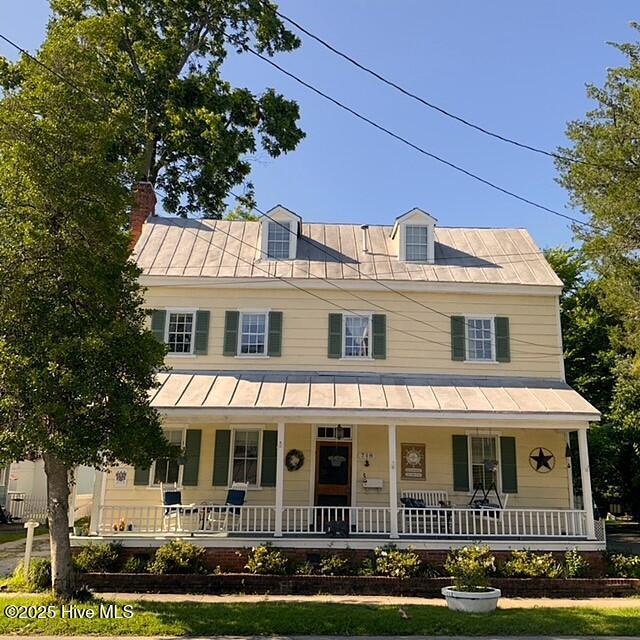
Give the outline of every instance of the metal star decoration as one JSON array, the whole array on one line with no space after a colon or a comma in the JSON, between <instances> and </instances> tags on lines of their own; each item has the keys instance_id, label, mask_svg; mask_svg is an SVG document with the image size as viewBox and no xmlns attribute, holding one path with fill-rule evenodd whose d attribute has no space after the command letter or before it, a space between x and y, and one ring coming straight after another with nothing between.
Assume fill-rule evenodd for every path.
<instances>
[{"instance_id":1,"label":"metal star decoration","mask_svg":"<svg viewBox=\"0 0 640 640\"><path fill-rule=\"evenodd\" d=\"M529 456L530 464L537 472L546 473L552 470L555 465L555 455L543 447L538 448L533 450Z\"/></svg>"}]
</instances>

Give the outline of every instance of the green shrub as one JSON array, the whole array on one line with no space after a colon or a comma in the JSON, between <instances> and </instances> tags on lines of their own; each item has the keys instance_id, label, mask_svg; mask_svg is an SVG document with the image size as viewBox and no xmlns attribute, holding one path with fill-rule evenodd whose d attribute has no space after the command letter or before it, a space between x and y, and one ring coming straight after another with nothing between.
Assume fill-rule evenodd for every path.
<instances>
[{"instance_id":1,"label":"green shrub","mask_svg":"<svg viewBox=\"0 0 640 640\"><path fill-rule=\"evenodd\" d=\"M375 559L368 557L364 558L357 572L357 575L362 576L376 576L376 566Z\"/></svg>"},{"instance_id":2,"label":"green shrub","mask_svg":"<svg viewBox=\"0 0 640 640\"><path fill-rule=\"evenodd\" d=\"M322 575L333 576L340 576L351 575L353 571L349 558L339 554L332 554L321 559L319 568Z\"/></svg>"},{"instance_id":3,"label":"green shrub","mask_svg":"<svg viewBox=\"0 0 640 640\"><path fill-rule=\"evenodd\" d=\"M156 574L180 574L203 573L206 571L203 559L205 553L205 549L182 540L172 540L172 541L158 548L155 554L153 561L148 564L147 569L149 573Z\"/></svg>"},{"instance_id":4,"label":"green shrub","mask_svg":"<svg viewBox=\"0 0 640 640\"><path fill-rule=\"evenodd\" d=\"M124 573L146 573L148 568L149 558L145 556L139 555L131 555L125 562L122 567L121 572Z\"/></svg>"},{"instance_id":5,"label":"green shrub","mask_svg":"<svg viewBox=\"0 0 640 640\"><path fill-rule=\"evenodd\" d=\"M250 573L266 575L283 575L287 573L288 565L288 560L282 552L273 548L270 544L266 543L252 548L249 553L245 567Z\"/></svg>"},{"instance_id":6,"label":"green shrub","mask_svg":"<svg viewBox=\"0 0 640 640\"><path fill-rule=\"evenodd\" d=\"M313 565L308 561L300 563L295 567L295 575L312 575L315 573L315 569Z\"/></svg>"},{"instance_id":7,"label":"green shrub","mask_svg":"<svg viewBox=\"0 0 640 640\"><path fill-rule=\"evenodd\" d=\"M495 559L488 545L471 545L449 552L444 567L454 579L454 588L459 591L475 592L486 591L489 585L489 576L495 572Z\"/></svg>"},{"instance_id":8,"label":"green shrub","mask_svg":"<svg viewBox=\"0 0 640 640\"><path fill-rule=\"evenodd\" d=\"M615 554L610 556L609 561L609 570L608 572L611 577L632 578L640 578L640 555L635 555Z\"/></svg>"},{"instance_id":9,"label":"green shrub","mask_svg":"<svg viewBox=\"0 0 640 640\"><path fill-rule=\"evenodd\" d=\"M40 592L49 590L51 587L51 563L49 559L45 558L31 558L28 574L25 578L23 561L19 562L10 578L6 582L6 590L13 592Z\"/></svg>"},{"instance_id":10,"label":"green shrub","mask_svg":"<svg viewBox=\"0 0 640 640\"><path fill-rule=\"evenodd\" d=\"M562 567L563 571L563 576L566 578L580 578L588 576L590 567L588 560L575 549L571 549L565 553L564 559Z\"/></svg>"},{"instance_id":11,"label":"green shrub","mask_svg":"<svg viewBox=\"0 0 640 640\"><path fill-rule=\"evenodd\" d=\"M525 550L514 550L511 555L511 558L504 564L503 571L506 576L513 577L538 578L556 578L562 576L563 572L563 568L559 563L555 561L551 553L538 554Z\"/></svg>"},{"instance_id":12,"label":"green shrub","mask_svg":"<svg viewBox=\"0 0 640 640\"><path fill-rule=\"evenodd\" d=\"M421 560L417 553L411 549L404 550L398 549L393 545L387 545L383 547L375 549L375 571L376 575L393 577L397 578L404 579L416 576L420 570L421 566Z\"/></svg>"},{"instance_id":13,"label":"green shrub","mask_svg":"<svg viewBox=\"0 0 640 640\"><path fill-rule=\"evenodd\" d=\"M88 545L82 548L75 558L75 564L78 570L83 572L100 573L107 573L117 571L121 555L121 545L118 543L109 543L107 544Z\"/></svg>"}]
</instances>

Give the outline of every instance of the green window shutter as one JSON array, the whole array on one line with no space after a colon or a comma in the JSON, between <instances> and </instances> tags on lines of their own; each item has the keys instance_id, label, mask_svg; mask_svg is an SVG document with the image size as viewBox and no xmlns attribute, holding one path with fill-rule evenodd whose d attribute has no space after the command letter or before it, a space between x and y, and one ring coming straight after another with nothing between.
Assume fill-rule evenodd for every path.
<instances>
[{"instance_id":1,"label":"green window shutter","mask_svg":"<svg viewBox=\"0 0 640 640\"><path fill-rule=\"evenodd\" d=\"M151 330L154 335L158 341L164 344L165 340L166 312L165 310L152 310L151 317Z\"/></svg>"},{"instance_id":2,"label":"green window shutter","mask_svg":"<svg viewBox=\"0 0 640 640\"><path fill-rule=\"evenodd\" d=\"M223 356L233 356L237 355L239 320L239 311L226 311L225 316L224 341L223 352Z\"/></svg>"},{"instance_id":3,"label":"green window shutter","mask_svg":"<svg viewBox=\"0 0 640 640\"><path fill-rule=\"evenodd\" d=\"M215 486L226 486L228 485L231 430L217 430L215 438L214 460L213 479L212 484Z\"/></svg>"},{"instance_id":4,"label":"green window shutter","mask_svg":"<svg viewBox=\"0 0 640 640\"><path fill-rule=\"evenodd\" d=\"M277 431L263 431L262 457L261 478L261 485L265 487L275 487L276 479L277 445Z\"/></svg>"},{"instance_id":5,"label":"green window shutter","mask_svg":"<svg viewBox=\"0 0 640 640\"><path fill-rule=\"evenodd\" d=\"M465 333L465 320L464 316L451 316L451 358L455 361L464 361L466 356Z\"/></svg>"},{"instance_id":6,"label":"green window shutter","mask_svg":"<svg viewBox=\"0 0 640 640\"><path fill-rule=\"evenodd\" d=\"M454 491L469 491L468 445L468 440L466 436L452 435L453 459L453 479Z\"/></svg>"},{"instance_id":7,"label":"green window shutter","mask_svg":"<svg viewBox=\"0 0 640 640\"><path fill-rule=\"evenodd\" d=\"M516 447L516 442L514 437L500 437L501 467L502 491L505 493L517 493L518 489L517 478Z\"/></svg>"},{"instance_id":8,"label":"green window shutter","mask_svg":"<svg viewBox=\"0 0 640 640\"><path fill-rule=\"evenodd\" d=\"M149 484L150 468L146 468L136 467L134 471L134 485L141 485L148 486Z\"/></svg>"},{"instance_id":9,"label":"green window shutter","mask_svg":"<svg viewBox=\"0 0 640 640\"><path fill-rule=\"evenodd\" d=\"M282 348L282 334L283 316L282 312L274 311L269 313L269 325L268 348L268 356L280 357Z\"/></svg>"},{"instance_id":10,"label":"green window shutter","mask_svg":"<svg viewBox=\"0 0 640 640\"><path fill-rule=\"evenodd\" d=\"M495 333L496 355L496 360L500 362L510 362L510 342L509 317L495 317Z\"/></svg>"},{"instance_id":11,"label":"green window shutter","mask_svg":"<svg viewBox=\"0 0 640 640\"><path fill-rule=\"evenodd\" d=\"M202 431L199 429L187 429L186 434L182 485L187 486L198 486L198 478Z\"/></svg>"},{"instance_id":12,"label":"green window shutter","mask_svg":"<svg viewBox=\"0 0 640 640\"><path fill-rule=\"evenodd\" d=\"M328 317L328 358L342 358L342 314L336 313L331 313Z\"/></svg>"},{"instance_id":13,"label":"green window shutter","mask_svg":"<svg viewBox=\"0 0 640 640\"><path fill-rule=\"evenodd\" d=\"M375 359L386 359L386 353L387 349L386 344L387 339L386 334L386 315L382 314L374 314L372 317L372 357Z\"/></svg>"},{"instance_id":14,"label":"green window shutter","mask_svg":"<svg viewBox=\"0 0 640 640\"><path fill-rule=\"evenodd\" d=\"M198 355L206 355L208 350L210 314L210 311L206 310L199 310L196 312L195 325L195 332L194 353Z\"/></svg>"}]
</instances>

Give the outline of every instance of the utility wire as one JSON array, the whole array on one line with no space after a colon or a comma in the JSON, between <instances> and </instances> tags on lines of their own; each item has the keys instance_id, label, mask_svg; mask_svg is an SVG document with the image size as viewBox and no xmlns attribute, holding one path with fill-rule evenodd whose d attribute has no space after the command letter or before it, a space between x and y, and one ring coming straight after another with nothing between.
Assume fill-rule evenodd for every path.
<instances>
[{"instance_id":1,"label":"utility wire","mask_svg":"<svg viewBox=\"0 0 640 640\"><path fill-rule=\"evenodd\" d=\"M563 218L579 225L588 227L601 231L606 231L588 221L584 221L546 206L499 185L436 154L431 152L355 110L284 68L246 44L241 45L232 38L227 38L234 44L243 48L311 91L362 121L424 155L441 163L468 177L512 198L553 215Z\"/></svg>"},{"instance_id":2,"label":"utility wire","mask_svg":"<svg viewBox=\"0 0 640 640\"><path fill-rule=\"evenodd\" d=\"M417 150L466 174L523 201L553 213L582 224L587 224L570 217L523 198L522 197L505 190L437 156L417 146L355 111L307 83L284 69L272 61L246 45L242 45L249 51L263 60L267 62L279 70L323 97L368 123L411 146ZM0 33L0 37L24 54L64 82L73 89L84 94L97 104L102 105L92 96L72 82L67 79L64 75L59 73L43 63L24 49ZM431 311L450 319L450 316L418 301L374 278L366 274L362 274L387 289ZM292 233L288 225L283 225L264 212L256 208L256 211L262 215L267 217L276 222ZM548 348L548 345L542 345L532 342L519 340L519 342L539 347ZM231 193L235 199L240 200L240 197L235 194ZM325 278L319 278L331 284L336 285ZM421 322L432 328L436 327L422 321ZM360 273L361 272L350 264L349 266ZM330 255L326 250L321 249L325 254ZM378 307L392 313L393 311ZM256 246L252 248L258 250ZM410 317L414 321L417 319Z\"/></svg>"},{"instance_id":3,"label":"utility wire","mask_svg":"<svg viewBox=\"0 0 640 640\"><path fill-rule=\"evenodd\" d=\"M55 76L64 83L75 91L84 95L88 98L95 104L103 109L110 111L114 108L110 105L104 104L98 99L90 94L84 89L77 85L63 74L50 67L38 58L6 36L0 33L0 38L21 53Z\"/></svg>"},{"instance_id":4,"label":"utility wire","mask_svg":"<svg viewBox=\"0 0 640 640\"><path fill-rule=\"evenodd\" d=\"M308 36L330 51L366 73L410 98L439 113L481 133L517 147L561 161L603 168L637 172L636 168L615 166L599 163L595 163L571 157L528 144L490 130L437 105L430 101L403 87L396 82L388 78L339 49L305 27L295 20L275 8L266 0L262 0L264 5L275 11L276 15L293 26L301 32Z\"/></svg>"},{"instance_id":5,"label":"utility wire","mask_svg":"<svg viewBox=\"0 0 640 640\"><path fill-rule=\"evenodd\" d=\"M342 264L349 267L359 275L368 279L387 290L408 300L432 312L451 320L451 316L432 307L412 297L380 280L361 271L361 269L348 262L343 262ZM295 235L290 226L282 223L265 212L255 206L251 208L264 217L277 224L292 235ZM515 338L511 338L512 341L537 347L544 348L549 348L549 345L545 345ZM334 260L334 254L320 245L313 243L313 248L318 250ZM413 318L413 320L423 323L432 328L442 331L441 329L423 321ZM304 236L300 236L300 240L311 245L311 241ZM232 192L228 192L237 200L242 202L241 197ZM468 329L469 325L465 318L465 325ZM326 278L320 278L328 282L332 282ZM495 337L495 333L493 329L491 331L493 337Z\"/></svg>"}]
</instances>

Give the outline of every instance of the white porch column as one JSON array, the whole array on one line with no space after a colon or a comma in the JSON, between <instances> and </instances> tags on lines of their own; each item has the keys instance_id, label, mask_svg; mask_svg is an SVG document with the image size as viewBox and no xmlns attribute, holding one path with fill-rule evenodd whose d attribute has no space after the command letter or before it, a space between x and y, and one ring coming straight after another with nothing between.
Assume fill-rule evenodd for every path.
<instances>
[{"instance_id":1,"label":"white porch column","mask_svg":"<svg viewBox=\"0 0 640 640\"><path fill-rule=\"evenodd\" d=\"M276 504L275 513L276 518L274 536L277 537L282 537L283 506L284 504L284 458L285 422L278 422L277 427L276 469L276 473L275 490L276 496L275 500Z\"/></svg>"},{"instance_id":2,"label":"white porch column","mask_svg":"<svg viewBox=\"0 0 640 640\"><path fill-rule=\"evenodd\" d=\"M582 428L577 431L578 437L582 488L583 504L583 508L586 513L586 527L587 538L592 540L595 539L595 529L593 504L589 460L587 432L587 428Z\"/></svg>"},{"instance_id":3,"label":"white porch column","mask_svg":"<svg viewBox=\"0 0 640 640\"><path fill-rule=\"evenodd\" d=\"M390 515L390 538L399 538L398 527L398 501L397 478L397 456L396 433L396 424L388 424L388 443L389 465L389 493Z\"/></svg>"},{"instance_id":4,"label":"white porch column","mask_svg":"<svg viewBox=\"0 0 640 640\"><path fill-rule=\"evenodd\" d=\"M96 470L94 482L92 506L90 520L90 532L97 535L100 533L101 523L101 509L103 502L105 483L105 472L100 470Z\"/></svg>"}]
</instances>

